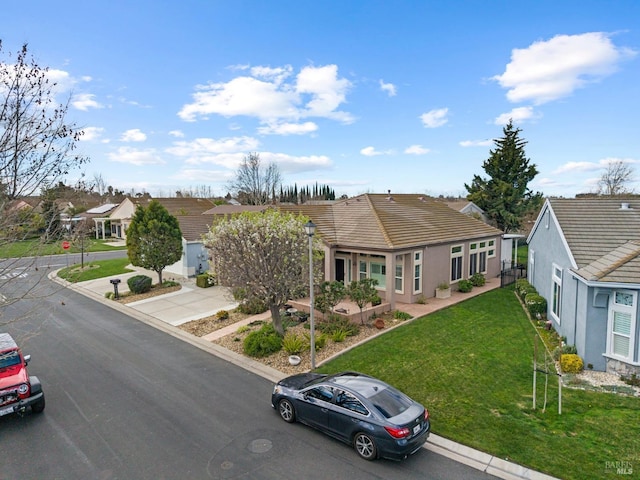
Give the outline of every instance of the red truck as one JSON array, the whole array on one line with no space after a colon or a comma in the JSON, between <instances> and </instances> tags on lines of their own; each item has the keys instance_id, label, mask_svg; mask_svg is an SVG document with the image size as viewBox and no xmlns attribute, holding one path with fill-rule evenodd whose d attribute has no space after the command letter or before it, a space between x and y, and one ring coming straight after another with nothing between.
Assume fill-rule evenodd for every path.
<instances>
[{"instance_id":1,"label":"red truck","mask_svg":"<svg viewBox=\"0 0 640 480\"><path fill-rule=\"evenodd\" d=\"M14 340L8 333L0 333L0 416L8 415L13 413L24 414L29 406L34 413L41 413L45 407L45 398L41 383L37 377L28 375L27 366L30 360L30 355L24 356Z\"/></svg>"}]
</instances>

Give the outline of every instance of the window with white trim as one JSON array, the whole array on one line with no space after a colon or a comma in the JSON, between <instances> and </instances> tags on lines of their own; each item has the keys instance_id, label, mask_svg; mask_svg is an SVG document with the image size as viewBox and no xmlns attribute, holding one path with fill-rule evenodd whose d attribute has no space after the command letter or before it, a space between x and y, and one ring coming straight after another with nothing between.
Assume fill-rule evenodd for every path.
<instances>
[{"instance_id":1,"label":"window with white trim","mask_svg":"<svg viewBox=\"0 0 640 480\"><path fill-rule=\"evenodd\" d=\"M369 263L369 278L377 280L376 288L384 290L386 285L386 268L385 257L377 255L371 255Z\"/></svg>"},{"instance_id":2,"label":"window with white trim","mask_svg":"<svg viewBox=\"0 0 640 480\"><path fill-rule=\"evenodd\" d=\"M469 277L477 273L481 273L485 274L487 271L487 259L495 256L495 240L490 240L486 241L470 243L469 248Z\"/></svg>"},{"instance_id":3,"label":"window with white trim","mask_svg":"<svg viewBox=\"0 0 640 480\"><path fill-rule=\"evenodd\" d=\"M404 282L403 277L404 255L396 255L395 276L395 292L402 294L404 291Z\"/></svg>"},{"instance_id":4,"label":"window with white trim","mask_svg":"<svg viewBox=\"0 0 640 480\"><path fill-rule=\"evenodd\" d=\"M418 294L422 292L422 252L417 250L414 254L413 266L414 270L413 281L413 293Z\"/></svg>"},{"instance_id":5,"label":"window with white trim","mask_svg":"<svg viewBox=\"0 0 640 480\"><path fill-rule=\"evenodd\" d=\"M359 279L361 280L367 278L367 262L360 259L359 264Z\"/></svg>"},{"instance_id":6,"label":"window with white trim","mask_svg":"<svg viewBox=\"0 0 640 480\"><path fill-rule=\"evenodd\" d=\"M609 309L607 349L608 354L625 361L633 361L634 341L634 336L636 320L636 311L637 293L630 291L614 291Z\"/></svg>"},{"instance_id":7,"label":"window with white trim","mask_svg":"<svg viewBox=\"0 0 640 480\"><path fill-rule=\"evenodd\" d=\"M561 306L562 295L562 270L557 264L553 264L552 282L551 303L551 313L554 318L560 323Z\"/></svg>"},{"instance_id":8,"label":"window with white trim","mask_svg":"<svg viewBox=\"0 0 640 480\"><path fill-rule=\"evenodd\" d=\"M464 249L462 245L451 246L451 271L450 282L456 282L462 278L462 272Z\"/></svg>"}]
</instances>

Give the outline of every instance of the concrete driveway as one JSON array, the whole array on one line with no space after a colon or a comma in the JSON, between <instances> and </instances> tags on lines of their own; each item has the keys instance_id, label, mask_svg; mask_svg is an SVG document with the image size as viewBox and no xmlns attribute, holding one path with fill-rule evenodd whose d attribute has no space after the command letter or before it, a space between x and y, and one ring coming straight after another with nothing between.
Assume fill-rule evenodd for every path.
<instances>
[{"instance_id":1,"label":"concrete driveway","mask_svg":"<svg viewBox=\"0 0 640 480\"><path fill-rule=\"evenodd\" d=\"M128 307L151 316L171 325L177 326L190 321L210 316L221 310L233 310L237 305L228 289L224 287L217 286L206 288L197 287L194 279L177 278L165 274L162 279L167 280L172 279L183 285L180 291L125 304ZM113 292L115 287L111 283L111 279L120 279L118 286L118 292L122 294L129 291L127 281L132 276L143 274L152 278L157 283L157 273L140 268L128 266L136 270L130 273L77 283L75 288L89 291L96 295L104 297L107 292Z\"/></svg>"}]
</instances>

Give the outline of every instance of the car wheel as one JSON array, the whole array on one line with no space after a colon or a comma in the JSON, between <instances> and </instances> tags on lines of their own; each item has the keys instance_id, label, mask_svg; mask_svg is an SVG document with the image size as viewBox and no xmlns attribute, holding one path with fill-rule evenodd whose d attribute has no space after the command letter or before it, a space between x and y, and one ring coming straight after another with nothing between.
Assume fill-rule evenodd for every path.
<instances>
[{"instance_id":1,"label":"car wheel","mask_svg":"<svg viewBox=\"0 0 640 480\"><path fill-rule=\"evenodd\" d=\"M45 400L44 395L41 400L35 403L31 406L33 414L34 413L42 413L45 408Z\"/></svg>"},{"instance_id":2,"label":"car wheel","mask_svg":"<svg viewBox=\"0 0 640 480\"><path fill-rule=\"evenodd\" d=\"M363 459L368 460L374 460L377 456L377 450L374 441L366 434L362 433L358 433L354 438L353 444L356 451Z\"/></svg>"},{"instance_id":3,"label":"car wheel","mask_svg":"<svg viewBox=\"0 0 640 480\"><path fill-rule=\"evenodd\" d=\"M280 415L282 419L289 423L295 422L295 412L294 408L292 404L289 400L285 399L281 399L278 404L278 410Z\"/></svg>"}]
</instances>

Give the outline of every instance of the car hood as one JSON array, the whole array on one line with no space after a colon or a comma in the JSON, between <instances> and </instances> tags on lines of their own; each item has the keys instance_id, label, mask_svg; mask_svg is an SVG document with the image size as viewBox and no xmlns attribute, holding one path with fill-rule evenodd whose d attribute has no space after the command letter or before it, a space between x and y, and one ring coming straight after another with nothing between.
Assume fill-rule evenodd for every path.
<instances>
[{"instance_id":1,"label":"car hood","mask_svg":"<svg viewBox=\"0 0 640 480\"><path fill-rule=\"evenodd\" d=\"M327 376L323 374L311 373L302 373L291 376L285 378L278 382L278 385L293 389L300 389L308 383L314 380Z\"/></svg>"},{"instance_id":2,"label":"car hood","mask_svg":"<svg viewBox=\"0 0 640 480\"><path fill-rule=\"evenodd\" d=\"M15 365L0 369L0 390L17 385L21 383L26 383L28 379L28 375L26 369L24 369L22 365Z\"/></svg>"}]
</instances>

